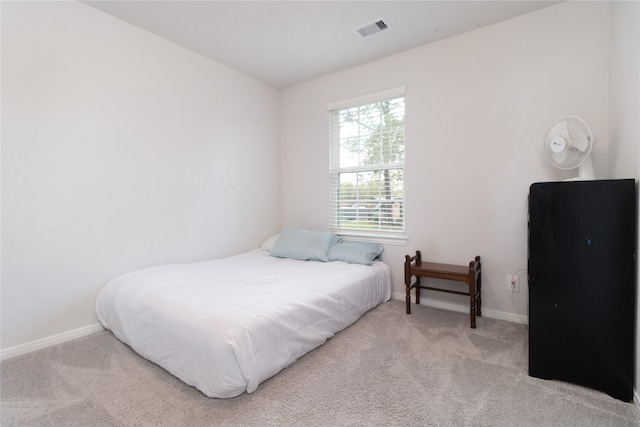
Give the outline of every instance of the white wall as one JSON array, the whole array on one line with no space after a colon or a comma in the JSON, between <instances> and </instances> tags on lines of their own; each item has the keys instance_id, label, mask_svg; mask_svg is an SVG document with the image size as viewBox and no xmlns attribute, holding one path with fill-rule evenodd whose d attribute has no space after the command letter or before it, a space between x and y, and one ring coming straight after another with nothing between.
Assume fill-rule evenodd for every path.
<instances>
[{"instance_id":1,"label":"white wall","mask_svg":"<svg viewBox=\"0 0 640 427\"><path fill-rule=\"evenodd\" d=\"M610 108L610 131L609 144L610 156L609 161L613 178L640 178L640 109L639 105L640 93L640 69L639 65L640 47L640 4L635 1L615 1L611 3L610 28L610 94L609 98Z\"/></svg>"},{"instance_id":2,"label":"white wall","mask_svg":"<svg viewBox=\"0 0 640 427\"><path fill-rule=\"evenodd\" d=\"M610 27L610 94L609 98L610 110L610 161L613 178L631 178L640 179L640 3L633 1L617 2L611 2ZM638 376L640 372L640 352L638 348L640 341L640 323L637 316L636 325L636 394L638 386ZM640 234L640 224L636 229ZM637 302L640 297L637 292ZM636 395L637 403L640 398Z\"/></svg>"},{"instance_id":3,"label":"white wall","mask_svg":"<svg viewBox=\"0 0 640 427\"><path fill-rule=\"evenodd\" d=\"M557 170L544 159L542 145L546 130L554 120L564 115L576 115L585 119L601 140L594 153L596 172L601 176L608 176L608 98L609 6L602 2L568 2L467 33L286 89L282 95L282 226L326 229L328 225L327 135L329 130L326 103L406 84L406 228L409 241L407 246L386 246L384 258L392 267L395 297L403 299L404 291L402 264L404 255L420 249L424 257L432 261L466 264L478 253L483 258L483 312L495 317L524 321L527 315L528 293L525 273L520 280L520 293L506 292L506 276L527 266L527 198L529 185L534 182L561 179L571 175ZM466 311L469 303L460 296L426 292L425 301Z\"/></svg>"},{"instance_id":4,"label":"white wall","mask_svg":"<svg viewBox=\"0 0 640 427\"><path fill-rule=\"evenodd\" d=\"M97 292L107 280L137 268L172 262L187 262L223 256L257 247L263 239L279 230L279 92L272 87L170 43L83 4L64 2L2 2L2 231L1 348L5 350L95 325L94 304Z\"/></svg>"}]
</instances>

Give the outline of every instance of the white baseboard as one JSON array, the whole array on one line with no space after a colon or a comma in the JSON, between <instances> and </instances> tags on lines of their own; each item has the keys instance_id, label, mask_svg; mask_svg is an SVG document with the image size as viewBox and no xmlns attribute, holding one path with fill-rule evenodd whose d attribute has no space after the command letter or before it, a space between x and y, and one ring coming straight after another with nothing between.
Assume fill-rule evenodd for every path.
<instances>
[{"instance_id":1,"label":"white baseboard","mask_svg":"<svg viewBox=\"0 0 640 427\"><path fill-rule=\"evenodd\" d=\"M528 316L519 315L495 310L487 309L483 307L482 310L482 316L495 319L509 321L515 323L528 324ZM444 309L458 312L469 313L469 309L468 305L456 304L447 302L430 300L421 298L421 305ZM392 298L395 300L405 301L405 293L392 293ZM415 298L412 294L410 302L415 303Z\"/></svg>"},{"instance_id":2,"label":"white baseboard","mask_svg":"<svg viewBox=\"0 0 640 427\"><path fill-rule=\"evenodd\" d=\"M5 360L62 343L98 332L104 329L101 324L98 323L88 326L45 338L9 348L0 351L0 361ZM482 315L491 318L509 321L516 323L527 324L528 320L526 316L521 316L510 313L487 309L482 309ZM468 313L468 306L437 301L433 301L425 300L424 305L460 312ZM392 299L397 300L404 301L406 296L402 293L392 293ZM416 302L415 301L412 295L412 302ZM640 399L636 398L636 403Z\"/></svg>"},{"instance_id":3,"label":"white baseboard","mask_svg":"<svg viewBox=\"0 0 640 427\"><path fill-rule=\"evenodd\" d=\"M104 329L101 324L98 323L70 331L49 337L1 350L0 351L0 361L8 359L59 344L75 339L83 337L103 330Z\"/></svg>"},{"instance_id":4,"label":"white baseboard","mask_svg":"<svg viewBox=\"0 0 640 427\"><path fill-rule=\"evenodd\" d=\"M98 323L88 326L31 342L2 350L0 350L0 361L5 360L62 343L98 332L104 329L101 324ZM491 318L526 324L528 319L524 316L520 316L509 313L486 309L482 309L482 315ZM444 302L432 301L427 300L424 305L460 312L468 312L467 306ZM393 293L392 298L396 300L405 301L405 295L401 293ZM412 296L412 303L414 301Z\"/></svg>"}]
</instances>

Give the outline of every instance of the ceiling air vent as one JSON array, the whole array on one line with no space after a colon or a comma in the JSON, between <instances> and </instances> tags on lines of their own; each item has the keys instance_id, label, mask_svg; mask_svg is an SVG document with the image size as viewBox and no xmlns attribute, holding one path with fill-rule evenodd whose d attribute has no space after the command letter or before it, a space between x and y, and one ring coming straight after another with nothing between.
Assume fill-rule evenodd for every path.
<instances>
[{"instance_id":1,"label":"ceiling air vent","mask_svg":"<svg viewBox=\"0 0 640 427\"><path fill-rule=\"evenodd\" d=\"M391 28L388 22L383 19L385 18L380 18L380 19L353 30L356 33L363 38L366 38L374 35Z\"/></svg>"}]
</instances>

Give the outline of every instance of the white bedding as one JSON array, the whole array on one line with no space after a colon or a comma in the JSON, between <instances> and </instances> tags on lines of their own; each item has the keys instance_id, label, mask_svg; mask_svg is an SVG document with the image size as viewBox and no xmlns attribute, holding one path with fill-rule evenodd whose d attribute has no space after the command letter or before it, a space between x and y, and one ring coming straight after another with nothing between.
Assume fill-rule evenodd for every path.
<instances>
[{"instance_id":1,"label":"white bedding","mask_svg":"<svg viewBox=\"0 0 640 427\"><path fill-rule=\"evenodd\" d=\"M370 266L340 262L299 261L272 257L267 251L257 249L243 254L223 259L189 264L160 266L126 274L107 283L97 297L96 310L99 321L117 337L144 357L156 363L210 397L225 398L256 390L258 385L357 320L362 314L390 298L391 282L389 266L379 261Z\"/></svg>"}]
</instances>

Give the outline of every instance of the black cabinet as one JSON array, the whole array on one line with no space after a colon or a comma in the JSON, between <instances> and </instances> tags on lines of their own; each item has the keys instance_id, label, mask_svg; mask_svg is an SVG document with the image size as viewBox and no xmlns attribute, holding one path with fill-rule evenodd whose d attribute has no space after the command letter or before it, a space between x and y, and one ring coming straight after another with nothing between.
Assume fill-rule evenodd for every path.
<instances>
[{"instance_id":1,"label":"black cabinet","mask_svg":"<svg viewBox=\"0 0 640 427\"><path fill-rule=\"evenodd\" d=\"M529 198L529 376L566 381L599 390L624 401L632 401L634 374L636 264L636 200L635 179L619 180L575 181L539 183L531 184Z\"/></svg>"}]
</instances>

